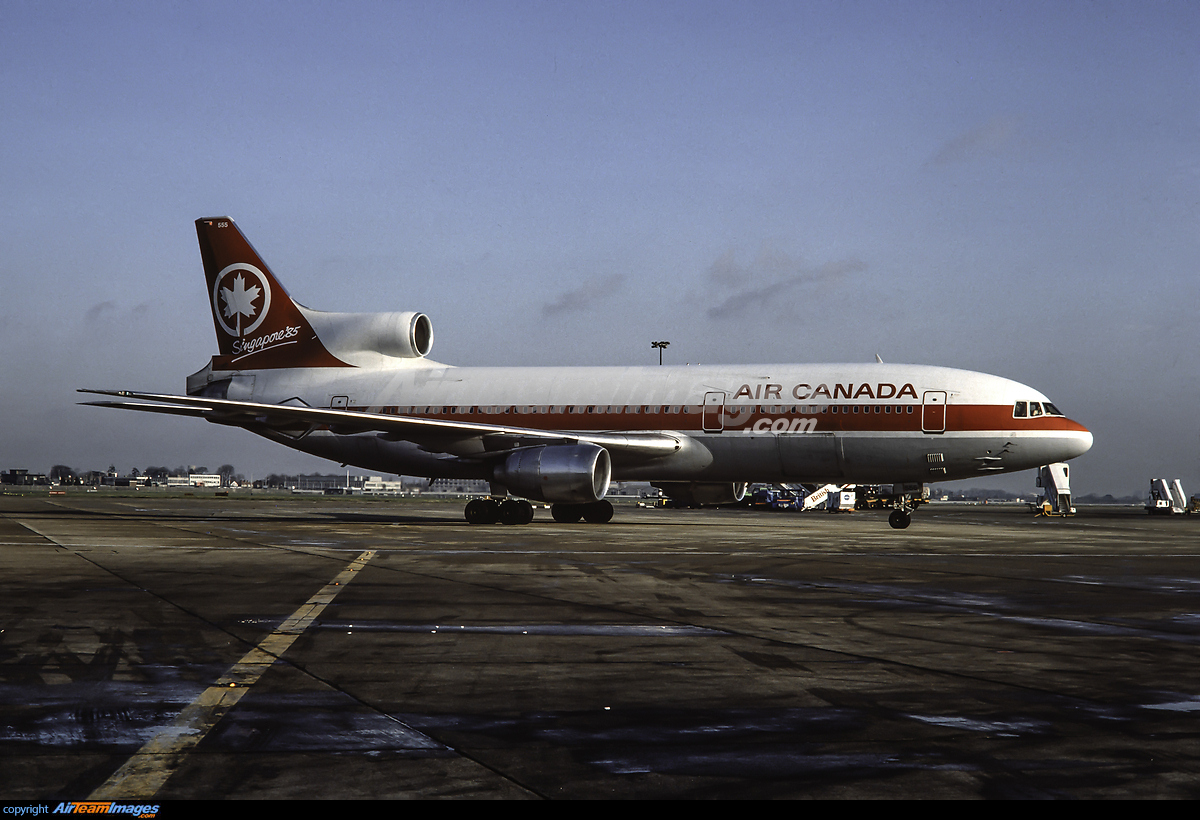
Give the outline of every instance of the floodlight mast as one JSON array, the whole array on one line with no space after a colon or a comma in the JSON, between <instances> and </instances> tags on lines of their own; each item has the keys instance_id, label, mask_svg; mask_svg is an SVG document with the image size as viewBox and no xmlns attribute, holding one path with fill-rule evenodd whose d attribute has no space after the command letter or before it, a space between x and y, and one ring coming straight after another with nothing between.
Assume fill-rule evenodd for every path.
<instances>
[{"instance_id":1,"label":"floodlight mast","mask_svg":"<svg viewBox=\"0 0 1200 820\"><path fill-rule=\"evenodd\" d=\"M651 344L652 348L657 348L659 352L660 366L663 364L663 350L671 343L668 341L653 341Z\"/></svg>"}]
</instances>

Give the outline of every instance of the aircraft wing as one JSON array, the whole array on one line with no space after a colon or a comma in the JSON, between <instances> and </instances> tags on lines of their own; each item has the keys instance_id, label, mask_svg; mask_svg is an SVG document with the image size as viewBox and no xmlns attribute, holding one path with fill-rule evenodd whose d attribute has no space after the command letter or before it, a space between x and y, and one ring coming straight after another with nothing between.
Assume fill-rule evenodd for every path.
<instances>
[{"instance_id":1,"label":"aircraft wing","mask_svg":"<svg viewBox=\"0 0 1200 820\"><path fill-rule=\"evenodd\" d=\"M84 389L77 392L118 397L114 400L81 402L86 405L197 417L216 423L247 428L264 427L286 435L298 437L321 427L339 434L375 432L391 440L412 441L431 451L481 456L497 455L524 447L581 442L589 442L606 448L613 454L635 460L645 460L673 455L684 446L682 434L660 433L621 433L554 431L471 422L442 420L341 409L317 408L301 405L259 403L193 396ZM467 440L482 442L483 448L461 446Z\"/></svg>"}]
</instances>

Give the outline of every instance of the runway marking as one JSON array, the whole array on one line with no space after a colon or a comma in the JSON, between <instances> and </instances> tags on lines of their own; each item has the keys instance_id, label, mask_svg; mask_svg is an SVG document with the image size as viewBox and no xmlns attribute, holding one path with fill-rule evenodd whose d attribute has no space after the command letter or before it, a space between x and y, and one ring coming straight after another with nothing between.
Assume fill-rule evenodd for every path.
<instances>
[{"instance_id":1,"label":"runway marking","mask_svg":"<svg viewBox=\"0 0 1200 820\"><path fill-rule=\"evenodd\" d=\"M330 582L298 609L272 633L234 665L212 686L181 712L173 723L163 728L109 778L89 796L89 800L152 798L183 762L186 756L261 677L314 621L335 597L377 553L372 549L363 552Z\"/></svg>"},{"instance_id":2,"label":"runway marking","mask_svg":"<svg viewBox=\"0 0 1200 820\"><path fill-rule=\"evenodd\" d=\"M369 621L365 622L325 622L317 628L350 632L389 632L443 634L447 635L476 634L561 636L578 636L681 637L729 637L726 631L697 626L642 624L516 624L491 625L391 623L387 622Z\"/></svg>"}]
</instances>

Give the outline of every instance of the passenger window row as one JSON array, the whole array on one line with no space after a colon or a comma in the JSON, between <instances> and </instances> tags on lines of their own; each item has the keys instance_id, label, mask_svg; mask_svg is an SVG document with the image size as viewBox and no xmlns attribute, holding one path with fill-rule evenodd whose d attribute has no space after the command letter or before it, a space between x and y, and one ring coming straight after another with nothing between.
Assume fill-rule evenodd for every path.
<instances>
[{"instance_id":1,"label":"passenger window row","mask_svg":"<svg viewBox=\"0 0 1200 820\"><path fill-rule=\"evenodd\" d=\"M548 414L617 414L700 413L703 409L698 406L679 405L669 406L647 405L623 406L501 406L404 406L387 409L383 411L401 415L506 414ZM913 405L722 405L723 410L728 414L737 415L761 413L774 415L785 414L798 414L802 415L832 413L897 414L913 414Z\"/></svg>"},{"instance_id":2,"label":"passenger window row","mask_svg":"<svg viewBox=\"0 0 1200 820\"><path fill-rule=\"evenodd\" d=\"M913 414L913 405L861 405L861 412L865 414L873 413L878 414L882 413L887 414L893 413L898 414ZM860 405L831 405L828 410L832 413L849 413L856 414L860 413Z\"/></svg>"}]
</instances>

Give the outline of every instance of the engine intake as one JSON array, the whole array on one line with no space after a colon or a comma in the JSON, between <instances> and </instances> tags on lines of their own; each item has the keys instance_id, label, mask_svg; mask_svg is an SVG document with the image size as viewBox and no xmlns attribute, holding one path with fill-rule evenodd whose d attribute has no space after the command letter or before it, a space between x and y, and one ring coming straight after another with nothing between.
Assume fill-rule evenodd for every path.
<instances>
[{"instance_id":1,"label":"engine intake","mask_svg":"<svg viewBox=\"0 0 1200 820\"><path fill-rule=\"evenodd\" d=\"M305 314L322 342L331 353L344 358L366 353L396 358L422 358L430 353L433 342L432 322L425 314L417 312L398 312L351 314L322 312L305 309Z\"/></svg>"},{"instance_id":2,"label":"engine intake","mask_svg":"<svg viewBox=\"0 0 1200 820\"><path fill-rule=\"evenodd\" d=\"M509 455L494 471L494 482L504 485L511 493L530 499L555 503L589 503L601 500L606 493L611 479L611 459L606 449L594 444L550 445L519 450Z\"/></svg>"}]
</instances>

